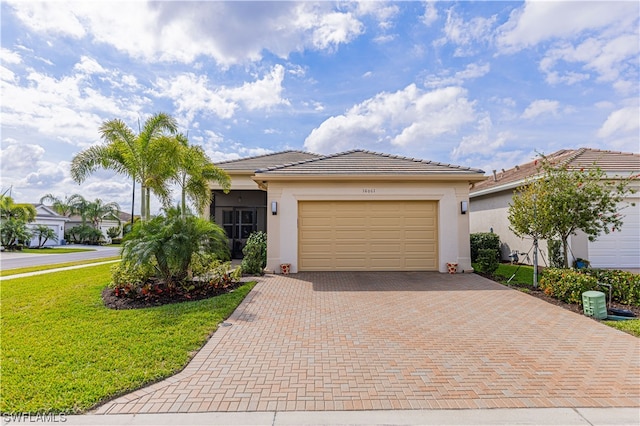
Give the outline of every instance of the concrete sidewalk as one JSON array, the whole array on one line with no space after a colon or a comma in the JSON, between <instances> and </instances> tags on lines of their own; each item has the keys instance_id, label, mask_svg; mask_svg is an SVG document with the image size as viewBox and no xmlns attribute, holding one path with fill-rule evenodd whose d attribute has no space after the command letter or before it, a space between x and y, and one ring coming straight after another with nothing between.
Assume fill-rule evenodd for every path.
<instances>
[{"instance_id":1,"label":"concrete sidewalk","mask_svg":"<svg viewBox=\"0 0 640 426\"><path fill-rule=\"evenodd\" d=\"M613 425L635 426L640 424L640 411L634 408L524 408L520 409L443 410L391 410L369 411L301 411L278 412L274 411L256 412L138 414L65 416L65 424L70 425L96 426L153 425L161 426L168 425L345 425L506 425L588 425L598 426Z\"/></svg>"}]
</instances>

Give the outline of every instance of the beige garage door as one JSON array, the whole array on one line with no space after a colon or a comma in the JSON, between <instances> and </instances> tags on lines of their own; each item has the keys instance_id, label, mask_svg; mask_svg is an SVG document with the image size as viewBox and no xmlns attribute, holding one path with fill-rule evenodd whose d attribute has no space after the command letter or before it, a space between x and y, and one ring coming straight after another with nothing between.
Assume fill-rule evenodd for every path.
<instances>
[{"instance_id":1,"label":"beige garage door","mask_svg":"<svg viewBox=\"0 0 640 426\"><path fill-rule=\"evenodd\" d=\"M437 201L300 201L299 206L299 254L298 258L300 271L354 270L421 270L434 271L438 270L437 241Z\"/></svg>"}]
</instances>

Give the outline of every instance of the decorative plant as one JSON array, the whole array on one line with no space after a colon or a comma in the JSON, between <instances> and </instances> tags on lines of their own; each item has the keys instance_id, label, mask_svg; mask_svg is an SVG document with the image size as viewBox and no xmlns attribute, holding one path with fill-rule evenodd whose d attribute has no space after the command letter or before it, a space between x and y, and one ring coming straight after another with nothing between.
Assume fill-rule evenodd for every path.
<instances>
[{"instance_id":1,"label":"decorative plant","mask_svg":"<svg viewBox=\"0 0 640 426\"><path fill-rule=\"evenodd\" d=\"M479 249L478 254L477 263L480 271L489 274L491 274L497 270L499 264L495 249Z\"/></svg>"},{"instance_id":2,"label":"decorative plant","mask_svg":"<svg viewBox=\"0 0 640 426\"><path fill-rule=\"evenodd\" d=\"M262 275L267 262L267 234L261 231L256 231L250 235L243 250L244 257L241 264L242 270L244 273L251 274L257 274Z\"/></svg>"}]
</instances>

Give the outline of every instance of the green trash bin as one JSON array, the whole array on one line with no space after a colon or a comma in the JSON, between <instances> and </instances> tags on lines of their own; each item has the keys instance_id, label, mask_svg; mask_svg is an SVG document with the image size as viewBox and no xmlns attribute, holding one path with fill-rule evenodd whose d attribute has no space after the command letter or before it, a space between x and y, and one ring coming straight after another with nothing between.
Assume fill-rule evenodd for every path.
<instances>
[{"instance_id":1,"label":"green trash bin","mask_svg":"<svg viewBox=\"0 0 640 426\"><path fill-rule=\"evenodd\" d=\"M606 298L604 292L594 291L587 291L582 294L583 307L584 315L592 317L598 319L604 319L607 317L607 313Z\"/></svg>"}]
</instances>

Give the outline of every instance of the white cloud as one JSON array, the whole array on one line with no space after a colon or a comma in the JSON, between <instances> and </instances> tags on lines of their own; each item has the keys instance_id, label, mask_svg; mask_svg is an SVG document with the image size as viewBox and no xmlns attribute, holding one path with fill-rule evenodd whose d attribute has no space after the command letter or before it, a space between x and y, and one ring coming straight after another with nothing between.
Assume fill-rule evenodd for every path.
<instances>
[{"instance_id":1,"label":"white cloud","mask_svg":"<svg viewBox=\"0 0 640 426\"><path fill-rule=\"evenodd\" d=\"M107 71L94 59L86 56L82 56L79 62L74 65L74 70L79 71L83 73L91 75L92 74L103 74Z\"/></svg>"},{"instance_id":2,"label":"white cloud","mask_svg":"<svg viewBox=\"0 0 640 426\"><path fill-rule=\"evenodd\" d=\"M481 154L491 154L501 149L512 136L507 132L500 132L497 136L493 137L493 126L491 118L485 114L478 122L475 133L463 137L458 146L453 149L452 155L454 159L460 158L464 156L472 154L476 155Z\"/></svg>"},{"instance_id":3,"label":"white cloud","mask_svg":"<svg viewBox=\"0 0 640 426\"><path fill-rule=\"evenodd\" d=\"M455 12L454 8L450 8L447 12L447 19L443 31L445 35L444 37L435 41L435 45L443 45L447 43L458 45L453 55L457 57L474 55L480 47L479 43L485 43L489 42L492 36L493 27L497 19L496 15L486 18L477 16L467 21Z\"/></svg>"},{"instance_id":4,"label":"white cloud","mask_svg":"<svg viewBox=\"0 0 640 426\"><path fill-rule=\"evenodd\" d=\"M21 80L2 80L3 97L12 101L3 103L2 124L7 127L36 129L41 136L56 137L63 137L79 146L86 146L97 138L97 129L105 117L119 117L125 119L136 118L144 100L128 93L121 98L110 93L108 97L101 92L88 76L87 72L107 72L94 60L85 57L73 67L73 72L68 75L63 75L57 78L34 70L28 70Z\"/></svg>"},{"instance_id":5,"label":"white cloud","mask_svg":"<svg viewBox=\"0 0 640 426\"><path fill-rule=\"evenodd\" d=\"M578 63L584 64L583 69L587 71L593 71L599 75L598 80L610 82L619 81L621 74L626 75L637 76L636 64L640 48L636 35L625 34L611 39L605 39L589 38L575 46L569 43L562 43L548 50L540 63L540 68L547 76L547 81L552 84L562 82L570 84L588 79L590 74L572 71L558 72L556 68L561 61L569 64Z\"/></svg>"},{"instance_id":6,"label":"white cloud","mask_svg":"<svg viewBox=\"0 0 640 426\"><path fill-rule=\"evenodd\" d=\"M314 13L311 17L316 23L310 26L312 30L311 40L314 47L320 50L329 49L334 49L340 44L349 42L359 35L363 32L363 25L350 13L332 12L318 16ZM308 27L305 24L303 28Z\"/></svg>"},{"instance_id":7,"label":"white cloud","mask_svg":"<svg viewBox=\"0 0 640 426\"><path fill-rule=\"evenodd\" d=\"M0 66L0 80L10 83L14 83L17 82L17 78L15 74L10 70L4 66Z\"/></svg>"},{"instance_id":8,"label":"white cloud","mask_svg":"<svg viewBox=\"0 0 640 426\"><path fill-rule=\"evenodd\" d=\"M223 66L261 59L263 51L267 50L283 58L293 52L307 49L334 50L341 44L350 42L364 32L364 26L353 12L335 10L334 5L327 2L312 3L276 2L137 2L118 2L116 7L109 3L97 2L40 2L12 2L17 17L34 31L54 35L61 35L78 39L89 38L95 42L108 44L134 58L152 62L158 61L192 63L201 55L212 57ZM380 17L391 17L394 6L368 7Z\"/></svg>"},{"instance_id":9,"label":"white cloud","mask_svg":"<svg viewBox=\"0 0 640 426\"><path fill-rule=\"evenodd\" d=\"M450 87L424 92L412 84L403 89L394 93L383 92L349 109L345 114L329 118L311 132L305 141L304 148L313 152L333 152L352 148L373 147L381 145L401 146L420 145L432 141L445 134L455 134L461 127L475 120L474 103L468 100L466 91L459 87Z\"/></svg>"},{"instance_id":10,"label":"white cloud","mask_svg":"<svg viewBox=\"0 0 640 426\"><path fill-rule=\"evenodd\" d=\"M18 52L12 51L6 48L2 47L0 55L1 55L3 64L4 63L13 64L18 64L22 62L22 58Z\"/></svg>"},{"instance_id":11,"label":"white cloud","mask_svg":"<svg viewBox=\"0 0 640 426\"><path fill-rule=\"evenodd\" d=\"M635 135L636 139L636 146L634 150L636 153L638 150L637 139L640 129L640 107L636 106L629 106L615 111L610 114L604 123L597 132L598 137L603 138L609 138L619 136Z\"/></svg>"},{"instance_id":12,"label":"white cloud","mask_svg":"<svg viewBox=\"0 0 640 426\"><path fill-rule=\"evenodd\" d=\"M527 108L526 108L521 117L525 119L531 119L543 114L549 114L555 115L558 113L558 109L560 105L558 101L555 101L546 99L534 100Z\"/></svg>"},{"instance_id":13,"label":"white cloud","mask_svg":"<svg viewBox=\"0 0 640 426\"><path fill-rule=\"evenodd\" d=\"M241 86L233 88L223 87L215 88L206 75L196 75L192 73L185 73L171 79L159 79L153 92L157 96L171 98L177 108L177 113L184 115L185 120L188 124L194 119L195 115L200 113L216 115L221 118L228 119L234 115L240 104L244 105L248 110L267 109L280 105L288 105L289 101L281 97L283 89L282 84L284 77L284 67L276 64L262 79L245 83Z\"/></svg>"},{"instance_id":14,"label":"white cloud","mask_svg":"<svg viewBox=\"0 0 640 426\"><path fill-rule=\"evenodd\" d=\"M283 89L282 84L284 77L284 66L277 64L263 79L252 82L245 83L240 87L232 89L223 89L220 91L221 95L233 100L244 104L249 110L262 109L268 109L277 105L289 105L289 101L281 97Z\"/></svg>"},{"instance_id":15,"label":"white cloud","mask_svg":"<svg viewBox=\"0 0 640 426\"><path fill-rule=\"evenodd\" d=\"M68 9L69 5L58 2L26 2L14 1L10 3L15 10L18 18L33 31L50 33L56 35L68 36L75 38L83 37L86 33L80 15Z\"/></svg>"},{"instance_id":16,"label":"white cloud","mask_svg":"<svg viewBox=\"0 0 640 426\"><path fill-rule=\"evenodd\" d=\"M611 26L629 27L638 17L638 2L608 2L558 1L554 2L546 1L527 1L523 7L513 11L508 22L498 28L497 44L503 52L514 52L552 39L575 38L586 31L602 29Z\"/></svg>"},{"instance_id":17,"label":"white cloud","mask_svg":"<svg viewBox=\"0 0 640 426\"><path fill-rule=\"evenodd\" d=\"M429 26L435 22L438 18L438 12L436 6L436 1L424 1L425 11L421 18L422 22L427 26Z\"/></svg>"},{"instance_id":18,"label":"white cloud","mask_svg":"<svg viewBox=\"0 0 640 426\"><path fill-rule=\"evenodd\" d=\"M479 64L471 63L473 64L468 64L464 70L458 71L452 76L448 76L449 72L446 71L437 76L433 75L428 77L425 82L425 86L430 88L454 85L462 85L467 80L479 78L490 72L490 64Z\"/></svg>"}]
</instances>

